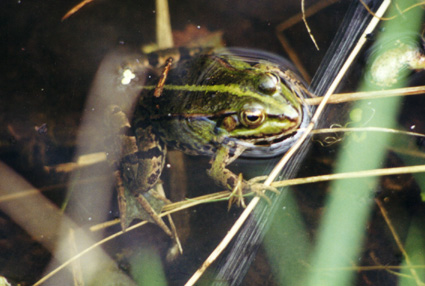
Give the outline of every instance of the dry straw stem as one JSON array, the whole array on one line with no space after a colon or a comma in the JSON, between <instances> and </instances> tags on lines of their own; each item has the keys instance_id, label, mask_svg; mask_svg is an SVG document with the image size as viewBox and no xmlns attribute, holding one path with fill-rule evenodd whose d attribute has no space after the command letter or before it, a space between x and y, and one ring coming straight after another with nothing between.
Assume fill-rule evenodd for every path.
<instances>
[{"instance_id":1,"label":"dry straw stem","mask_svg":"<svg viewBox=\"0 0 425 286\"><path fill-rule=\"evenodd\" d=\"M87 4L94 1L95 0L84 0L76 5L72 8L62 17L61 21L63 21L65 20L77 12Z\"/></svg>"},{"instance_id":2,"label":"dry straw stem","mask_svg":"<svg viewBox=\"0 0 425 286\"><path fill-rule=\"evenodd\" d=\"M375 201L379 208L392 234L397 245L404 257L406 262L407 266L411 267L412 265L410 258L407 253L393 225L392 224L387 212L380 200L376 199L375 200ZM415 269L410 267L410 271L417 285L423 285Z\"/></svg>"},{"instance_id":3,"label":"dry straw stem","mask_svg":"<svg viewBox=\"0 0 425 286\"><path fill-rule=\"evenodd\" d=\"M303 0L301 1L302 19L310 37L315 46L317 50L320 50L318 45L312 33L307 21L305 13L305 1Z\"/></svg>"},{"instance_id":4,"label":"dry straw stem","mask_svg":"<svg viewBox=\"0 0 425 286\"><path fill-rule=\"evenodd\" d=\"M395 129L379 127L355 127L357 128L349 127L337 127L335 128L326 128L314 130L313 129L312 134L324 134L328 133L353 132L383 132L396 134L403 135L421 137L425 137L425 134L415 132L399 130Z\"/></svg>"},{"instance_id":5,"label":"dry straw stem","mask_svg":"<svg viewBox=\"0 0 425 286\"><path fill-rule=\"evenodd\" d=\"M272 187L281 187L297 185L310 183L314 183L328 181L344 179L360 178L367 177L373 177L404 174L421 173L425 172L425 165L417 165L411 166L389 168L385 168L352 172L323 175L292 179L272 183Z\"/></svg>"},{"instance_id":6,"label":"dry straw stem","mask_svg":"<svg viewBox=\"0 0 425 286\"><path fill-rule=\"evenodd\" d=\"M397 89L377 91L360 92L350 93L344 93L334 94L330 96L327 102L329 104L336 104L358 100L368 100L382 98L386 98L396 96L400 96L419 95L425 93L425 86L416 86L414 87L406 87ZM311 105L318 105L324 99L321 97L315 97L313 98L306 98L304 103Z\"/></svg>"}]
</instances>

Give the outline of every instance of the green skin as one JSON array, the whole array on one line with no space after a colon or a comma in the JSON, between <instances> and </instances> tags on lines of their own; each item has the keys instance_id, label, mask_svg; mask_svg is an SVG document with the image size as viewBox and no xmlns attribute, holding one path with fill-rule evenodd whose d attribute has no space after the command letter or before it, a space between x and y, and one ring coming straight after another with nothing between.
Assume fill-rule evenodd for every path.
<instances>
[{"instance_id":1,"label":"green skin","mask_svg":"<svg viewBox=\"0 0 425 286\"><path fill-rule=\"evenodd\" d=\"M226 167L246 150L255 149L257 145L268 146L294 133L301 124L303 114L300 98L282 80L282 73L275 64L260 60L254 65L227 54L218 54L214 50L204 51L196 50L174 60L169 71L164 73L164 61L167 57L167 52L157 58L157 66L147 66L147 79L142 90L131 125L117 106L110 107L107 112L108 124L126 126L134 131L135 138L122 134L113 140L124 142L124 146L120 150L122 157L117 167L121 174L125 190L120 199L126 203L120 207L123 228L127 226L134 218L138 218L156 222L136 198L143 195L156 213L160 212L165 201L158 198L154 189L157 184L164 166L167 145L191 155L204 155L211 156L211 168L206 172L219 185L230 191L237 189L241 193L259 193L269 188L260 183L240 179ZM166 78L160 96L154 96L160 77L165 74Z\"/></svg>"}]
</instances>

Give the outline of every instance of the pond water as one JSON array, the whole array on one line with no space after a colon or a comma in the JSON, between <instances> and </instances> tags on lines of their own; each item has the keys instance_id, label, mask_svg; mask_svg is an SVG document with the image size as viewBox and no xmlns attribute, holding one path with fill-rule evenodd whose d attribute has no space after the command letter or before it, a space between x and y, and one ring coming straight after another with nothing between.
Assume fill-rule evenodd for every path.
<instances>
[{"instance_id":1,"label":"pond water","mask_svg":"<svg viewBox=\"0 0 425 286\"><path fill-rule=\"evenodd\" d=\"M118 224L92 234L88 227L118 218L119 212L116 196L108 186L112 181L112 175L105 161L76 170L69 164L65 170L57 167L75 161L83 114L97 107L86 105L95 74L106 55L118 49L135 50L155 42L155 1L115 0L92 1L65 20L60 20L78 1L8 1L0 2L0 34L3 38L0 87L0 160L38 190L59 208L66 203L65 215L96 241L121 230ZM283 23L301 11L300 0L234 1L221 0L209 1L170 1L169 8L175 45L185 45L199 36L220 35L225 46L259 49L285 57L290 57L281 40L284 35L310 78L315 74L349 6L349 1L336 1L307 19L320 50L316 50L301 19L285 30L276 32ZM228 201L222 201L192 207L173 216L185 252L170 263L165 258L171 244L170 239L156 226L152 224L127 232L102 246L115 263L113 274L108 273L108 264L96 282L114 285L124 272L136 280L145 273L159 271L158 285L184 285L223 237L243 210L235 206L228 210ZM423 235L424 217L423 190L421 195L422 176L403 175L381 177L370 196L357 203L374 205L364 228L365 241L353 263L378 269L348 269L357 273L350 285L400 285L400 277L379 267L385 265L397 266L404 262L403 252L383 216L384 208L402 244L420 254L413 263L418 267L417 275L406 270L401 271L423 282L424 246ZM286 203L278 208L277 216L242 285L301 285L310 264L309 256L318 235L321 219L328 209L329 182L321 182L293 187L286 197ZM8 197L18 184L9 175L0 184L0 275L5 277L13 284L32 285L60 263L53 259L55 249L59 243L59 220L46 221L48 232L41 238L30 232L31 227L20 221L32 221L30 213L38 213L38 208L51 208L47 202L33 211L22 209L13 213L23 213L23 218L18 219L7 210L24 206L23 201L31 202L32 194L16 197ZM167 195L172 202L223 191L205 174L210 165L208 157L183 155L172 151L161 179ZM333 133L313 137L308 155L299 163L299 177L334 173L337 155L347 135ZM423 164L424 138L400 133L386 146L382 166L391 167ZM422 94L404 98L397 120L397 129L425 133ZM279 158L272 159L238 160L229 167L236 174L243 173L246 179L268 173ZM370 49L355 61L339 92L351 92L356 90L365 68ZM334 124L345 126L350 119L349 103L331 106L321 125L328 127ZM68 281L61 285L72 284L72 273L63 269L50 283ZM423 72L416 71L409 77L409 85L416 86L424 84ZM87 152L104 152L104 145L91 142L85 145ZM374 102L363 111L363 123L375 116ZM207 286L213 282L217 262L202 280ZM354 133L361 145L366 133ZM368 145L366 139L361 147L367 155ZM156 260L163 268L149 268ZM307 9L317 1L304 1ZM374 203L374 199L382 202L383 206ZM349 225L337 230L345 232ZM351 154L354 163L358 154ZM82 238L77 231L76 242ZM220 263L230 257L224 255Z\"/></svg>"}]
</instances>

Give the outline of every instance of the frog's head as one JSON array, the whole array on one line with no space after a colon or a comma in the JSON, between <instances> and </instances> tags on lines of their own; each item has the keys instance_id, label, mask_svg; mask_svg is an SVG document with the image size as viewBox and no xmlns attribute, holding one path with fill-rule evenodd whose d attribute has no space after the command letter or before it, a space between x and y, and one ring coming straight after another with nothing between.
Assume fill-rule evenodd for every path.
<instances>
[{"instance_id":1,"label":"frog's head","mask_svg":"<svg viewBox=\"0 0 425 286\"><path fill-rule=\"evenodd\" d=\"M248 62L244 59L232 56L221 56L214 59L215 63L214 72L210 73L209 80L213 80L215 86L222 86L222 91L215 94L225 105L214 103L221 108L214 113L220 115L216 121L216 126L220 132L224 142L235 142L253 148L260 146L271 146L275 144L279 144L288 138L293 136L301 126L305 117L306 110L302 103L305 87L295 74L287 70L282 70L282 67L274 63L259 59L255 62Z\"/></svg>"}]
</instances>

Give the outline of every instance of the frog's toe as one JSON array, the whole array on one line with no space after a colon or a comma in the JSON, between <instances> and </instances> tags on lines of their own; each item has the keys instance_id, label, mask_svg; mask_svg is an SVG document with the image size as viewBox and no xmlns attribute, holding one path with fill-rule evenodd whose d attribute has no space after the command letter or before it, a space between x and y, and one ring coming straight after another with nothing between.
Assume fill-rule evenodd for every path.
<instances>
[{"instance_id":1,"label":"frog's toe","mask_svg":"<svg viewBox=\"0 0 425 286\"><path fill-rule=\"evenodd\" d=\"M252 190L253 191L257 193L260 192L266 191L271 191L278 194L279 192L280 191L276 188L272 186L267 185L260 183L258 183L263 181L268 177L266 176L259 176L254 178L253 178L248 181L248 185L250 185Z\"/></svg>"},{"instance_id":2,"label":"frog's toe","mask_svg":"<svg viewBox=\"0 0 425 286\"><path fill-rule=\"evenodd\" d=\"M248 184L252 186L257 186L257 185L259 186L254 188L260 188L262 192L264 190L266 190L271 191L278 194L279 192L280 191L276 188L272 186L265 185L259 182L262 182L266 180L268 176L258 176L253 178L248 181Z\"/></svg>"},{"instance_id":3,"label":"frog's toe","mask_svg":"<svg viewBox=\"0 0 425 286\"><path fill-rule=\"evenodd\" d=\"M266 190L268 186L266 186L262 184L253 184L255 185L251 185L250 189L255 195L260 197L264 199L269 203L271 203L270 199L266 196L264 190Z\"/></svg>"},{"instance_id":4,"label":"frog's toe","mask_svg":"<svg viewBox=\"0 0 425 286\"><path fill-rule=\"evenodd\" d=\"M243 174L239 174L237 182L234 188L229 197L228 209L230 209L233 204L235 204L239 207L241 207L245 208L246 206L243 195L244 195L244 181L242 175Z\"/></svg>"},{"instance_id":5,"label":"frog's toe","mask_svg":"<svg viewBox=\"0 0 425 286\"><path fill-rule=\"evenodd\" d=\"M279 190L274 187L265 185L260 183L249 184L251 183L251 179L248 183L250 188L250 191L254 193L256 195L264 199L269 203L271 203L270 199L269 198L265 193L265 191L271 191L278 194L279 192Z\"/></svg>"},{"instance_id":6,"label":"frog's toe","mask_svg":"<svg viewBox=\"0 0 425 286\"><path fill-rule=\"evenodd\" d=\"M267 178L267 176L258 176L253 178L252 178L248 181L250 184L254 184L256 183L265 181Z\"/></svg>"},{"instance_id":7,"label":"frog's toe","mask_svg":"<svg viewBox=\"0 0 425 286\"><path fill-rule=\"evenodd\" d=\"M263 185L264 189L268 191L271 191L277 194L281 193L280 192L276 187Z\"/></svg>"}]
</instances>

